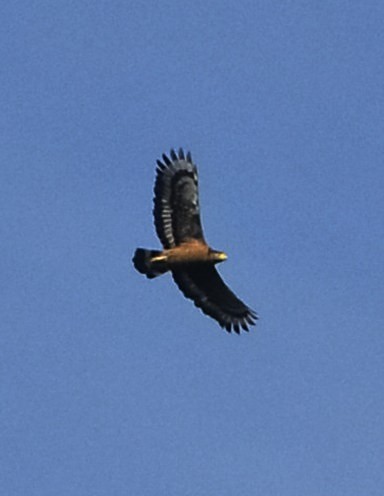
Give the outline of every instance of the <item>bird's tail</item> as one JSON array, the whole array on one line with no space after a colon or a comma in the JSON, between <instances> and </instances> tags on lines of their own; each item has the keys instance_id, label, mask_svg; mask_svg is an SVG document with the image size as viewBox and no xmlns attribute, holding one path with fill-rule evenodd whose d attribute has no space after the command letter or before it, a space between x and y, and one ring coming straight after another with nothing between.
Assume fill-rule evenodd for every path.
<instances>
[{"instance_id":1,"label":"bird's tail","mask_svg":"<svg viewBox=\"0 0 384 496\"><path fill-rule=\"evenodd\" d=\"M139 272L146 275L147 278L154 278L166 272L167 272L168 268L165 259L161 260L154 260L154 258L159 257L160 259L161 251L138 248L135 252L134 256L132 260L135 268Z\"/></svg>"}]
</instances>

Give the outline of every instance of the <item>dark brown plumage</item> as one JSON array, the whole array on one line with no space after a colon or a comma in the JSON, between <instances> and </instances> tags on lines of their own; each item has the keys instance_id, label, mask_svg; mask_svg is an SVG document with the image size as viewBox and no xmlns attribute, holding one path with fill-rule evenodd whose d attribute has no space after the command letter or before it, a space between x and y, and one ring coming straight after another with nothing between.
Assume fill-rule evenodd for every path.
<instances>
[{"instance_id":1,"label":"dark brown plumage","mask_svg":"<svg viewBox=\"0 0 384 496\"><path fill-rule=\"evenodd\" d=\"M189 152L185 155L181 148L178 154L172 149L169 157L164 154L161 161L157 161L157 173L154 191L154 221L157 234L164 248L162 251L139 248L135 251L133 262L136 269L151 279L168 271L172 272L173 279L186 297L192 299L197 307L214 319L229 332L234 331L239 334L241 328L247 331L249 326L254 324L258 316L225 285L214 265L227 259L225 253L211 249L204 239L200 216L197 169Z\"/></svg>"}]
</instances>

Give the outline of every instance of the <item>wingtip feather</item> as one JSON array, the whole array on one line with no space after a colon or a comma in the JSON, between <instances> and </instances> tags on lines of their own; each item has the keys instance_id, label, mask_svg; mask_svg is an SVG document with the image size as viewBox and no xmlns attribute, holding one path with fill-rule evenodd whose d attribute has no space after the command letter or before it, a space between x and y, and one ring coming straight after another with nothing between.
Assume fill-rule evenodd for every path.
<instances>
[{"instance_id":1,"label":"wingtip feather","mask_svg":"<svg viewBox=\"0 0 384 496\"><path fill-rule=\"evenodd\" d=\"M168 166L169 166L173 163L171 161L165 153L163 153L162 156L164 163Z\"/></svg>"},{"instance_id":2,"label":"wingtip feather","mask_svg":"<svg viewBox=\"0 0 384 496\"><path fill-rule=\"evenodd\" d=\"M177 155L174 149L171 149L170 152L171 159L174 161L177 161L178 159Z\"/></svg>"}]
</instances>

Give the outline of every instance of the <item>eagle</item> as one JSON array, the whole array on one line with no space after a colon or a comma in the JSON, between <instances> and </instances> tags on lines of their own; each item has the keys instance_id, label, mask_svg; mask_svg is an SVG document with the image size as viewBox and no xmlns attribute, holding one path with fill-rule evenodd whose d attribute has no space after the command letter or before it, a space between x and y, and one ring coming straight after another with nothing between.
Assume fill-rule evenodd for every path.
<instances>
[{"instance_id":1,"label":"eagle","mask_svg":"<svg viewBox=\"0 0 384 496\"><path fill-rule=\"evenodd\" d=\"M170 271L175 282L186 298L193 300L194 304L206 314L216 320L222 328L229 332L233 331L239 335L241 329L248 331L250 325L254 325L258 315L238 298L223 281L216 269L215 265L226 260L228 256L223 252L212 249L205 240L200 215L197 168L189 151L186 155L181 147L177 154L173 148L169 155L163 154L162 160L157 160L156 178L154 189L154 205L153 212L156 231L164 249L160 251L141 248L137 248L132 259L135 269L150 279Z\"/></svg>"}]
</instances>

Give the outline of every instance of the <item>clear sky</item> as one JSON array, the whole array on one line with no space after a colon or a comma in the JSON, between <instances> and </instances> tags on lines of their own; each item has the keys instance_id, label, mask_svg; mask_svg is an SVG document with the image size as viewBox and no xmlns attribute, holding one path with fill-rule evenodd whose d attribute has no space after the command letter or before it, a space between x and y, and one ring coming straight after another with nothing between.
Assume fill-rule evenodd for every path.
<instances>
[{"instance_id":1,"label":"clear sky","mask_svg":"<svg viewBox=\"0 0 384 496\"><path fill-rule=\"evenodd\" d=\"M0 5L1 92L0 97L1 332L0 337L0 493L9 496L226 496L239 495L382 496L384 492L384 285L384 4L380 1L152 1L14 1ZM219 270L230 287L261 316L257 326L249 334L229 335L182 296L168 274L150 282L134 270L130 261L136 246L159 248L151 217L155 160L171 147L190 149L199 167L202 220L208 243L230 256Z\"/></svg>"}]
</instances>

